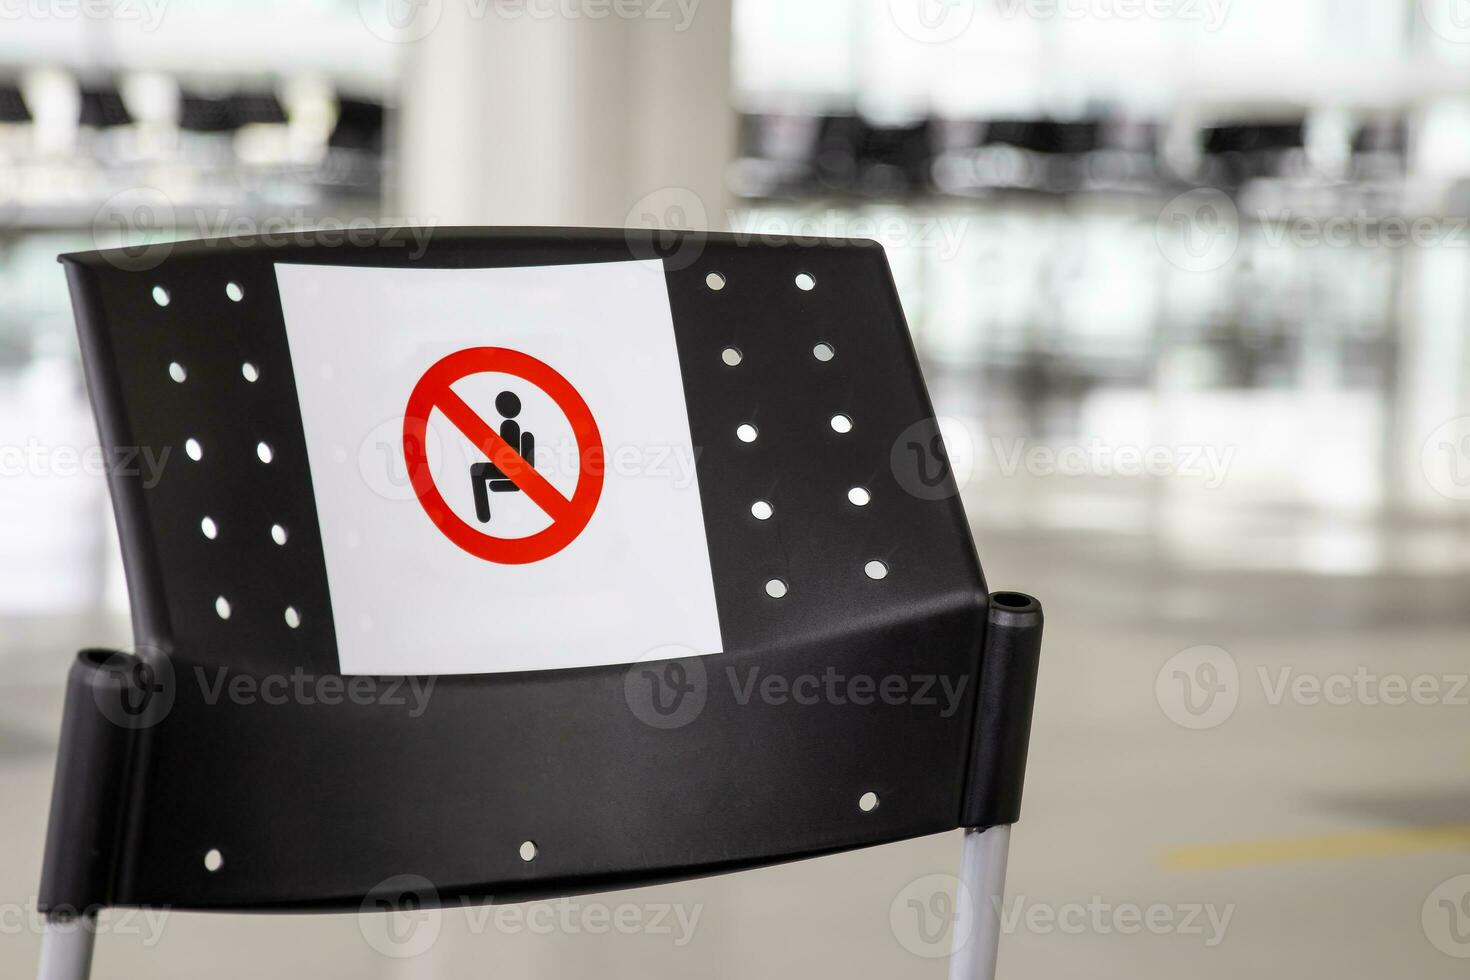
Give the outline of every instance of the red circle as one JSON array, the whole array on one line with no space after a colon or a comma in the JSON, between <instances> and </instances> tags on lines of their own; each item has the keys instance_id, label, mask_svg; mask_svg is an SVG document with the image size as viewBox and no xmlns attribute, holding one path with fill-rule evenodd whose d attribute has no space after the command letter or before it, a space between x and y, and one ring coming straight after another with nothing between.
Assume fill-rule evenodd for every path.
<instances>
[{"instance_id":1,"label":"red circle","mask_svg":"<svg viewBox=\"0 0 1470 980\"><path fill-rule=\"evenodd\" d=\"M429 518L454 544L475 557L498 564L528 564L553 556L569 545L587 526L599 501L604 481L604 450L600 432L586 402L565 378L544 362L521 352L502 348L481 347L462 350L444 357L427 370L413 390L404 416L403 447L409 477L418 498ZM471 375L492 372L518 376L546 392L567 416L577 442L580 465L576 489L562 516L552 515L552 526L528 537L508 539L485 534L461 519L446 503L433 480L427 457L427 422L451 384Z\"/></svg>"}]
</instances>

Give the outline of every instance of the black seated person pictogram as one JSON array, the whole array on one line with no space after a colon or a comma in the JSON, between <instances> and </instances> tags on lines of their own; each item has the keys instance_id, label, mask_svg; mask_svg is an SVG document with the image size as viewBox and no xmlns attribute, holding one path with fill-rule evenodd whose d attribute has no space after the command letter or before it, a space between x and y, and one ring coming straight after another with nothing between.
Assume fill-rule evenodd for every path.
<instances>
[{"instance_id":1,"label":"black seated person pictogram","mask_svg":"<svg viewBox=\"0 0 1470 980\"><path fill-rule=\"evenodd\" d=\"M473 464L470 468L477 517L480 523L489 523L491 519L490 493L502 493L519 492L521 488L498 467L489 462ZM496 409L504 418L499 429L500 436L530 466L534 467L535 439L532 433L522 431L521 425L516 420L522 409L521 400L513 393L505 390L496 399Z\"/></svg>"}]
</instances>

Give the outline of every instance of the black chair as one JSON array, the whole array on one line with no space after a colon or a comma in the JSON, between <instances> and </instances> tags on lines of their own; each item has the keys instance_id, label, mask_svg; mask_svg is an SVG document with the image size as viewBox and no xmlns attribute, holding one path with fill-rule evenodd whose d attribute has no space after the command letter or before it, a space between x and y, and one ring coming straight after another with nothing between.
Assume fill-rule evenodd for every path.
<instances>
[{"instance_id":1,"label":"black chair","mask_svg":"<svg viewBox=\"0 0 1470 980\"><path fill-rule=\"evenodd\" d=\"M1009 826L1019 814L1043 617L1029 597L988 593L882 248L871 242L807 240L772 248L716 234L665 236L623 231L438 229L416 250L412 229L380 229L359 240L180 244L144 270L124 251L64 255L126 563L138 650L82 652L69 679L41 891L49 926L39 975L48 980L88 974L94 913L109 906L234 911L333 911L530 900L713 875L963 828L975 934L953 960L955 976L991 975ZM418 553L365 547L344 562L328 488L340 479L317 436L322 376L301 342L329 329L354 338L359 362L414 360L434 374L441 316L461 318L494 354L464 369L521 370L511 354L540 307L501 304L503 278L568 285L538 303L584 302L590 319L539 340L566 356L537 361L584 393L610 365L585 364L589 344L632 342L612 330L633 292L654 298L651 331L669 342L670 390L683 396L664 436L697 448L697 536L704 536L720 646L633 662L615 630L576 667L435 676L346 669L364 634L340 612L353 574L373 588L454 589L415 565ZM450 512L427 501L414 430L429 421L404 390L403 453L416 493L382 505L421 529L425 559L478 571ZM592 588L647 602L635 569L646 540L629 534L589 585L554 596L566 615L540 622L548 665L575 644ZM506 582L559 542L556 561L598 562L572 538L486 559ZM532 491L540 463L511 454L489 426L471 440L509 478ZM529 368L522 375L574 415L617 415L615 398L577 398ZM576 502L603 480L585 443L611 426L578 429ZM303 315L298 296L319 284L345 304L333 323ZM792 697L753 696L733 679L755 670L791 681ZM385 329L370 311L390 280L413 315ZM477 612L484 634L526 612L488 595ZM591 503L584 536L622 515L611 490ZM477 301L436 307L430 294L446 283L468 282ZM837 677L841 696L796 697L805 679ZM630 292L569 297L573 282L624 283ZM395 664L432 662L436 649L389 649ZM433 687L416 714L389 695ZM698 582L654 600L696 605ZM160 475L135 463L142 451L168 461ZM660 382L648 376L624 378L626 392ZM529 401L519 422L546 431ZM958 694L944 711L935 678ZM371 297L331 291L348 280ZM428 884L405 895L403 874ZM445 630L438 643L476 640Z\"/></svg>"}]
</instances>

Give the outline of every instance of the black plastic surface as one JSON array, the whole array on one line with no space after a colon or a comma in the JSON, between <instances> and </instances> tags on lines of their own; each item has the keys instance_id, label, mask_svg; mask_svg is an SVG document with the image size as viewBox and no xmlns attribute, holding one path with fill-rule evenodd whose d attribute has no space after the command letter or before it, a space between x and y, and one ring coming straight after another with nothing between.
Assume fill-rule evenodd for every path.
<instances>
[{"instance_id":1,"label":"black plastic surface","mask_svg":"<svg viewBox=\"0 0 1470 980\"><path fill-rule=\"evenodd\" d=\"M382 231L371 244L187 244L145 254L93 253L66 257L92 396L105 448L122 464L144 452L167 461L155 485L140 466L117 465L111 477L140 646L169 705L143 726L97 724L99 665L82 660L74 677L56 796L43 906L164 905L187 908L353 908L387 878L411 873L429 879L442 900L514 900L712 873L954 829L963 817L987 607L986 590L957 493L907 493L889 464L899 436L933 416L882 250L872 243L815 241L763 247L713 235L661 241L636 232L438 230L420 256L409 231ZM395 703L238 703L218 691L235 678L337 675L336 644L304 440L274 274L275 262L459 268L649 259L662 243L682 369L726 653L678 665L702 682L703 707L686 724L663 728L642 721L633 703L645 666L503 675L437 678L421 716ZM760 677L904 678L934 699L797 702L750 697L751 669ZM82 833L116 848L97 857L108 873L74 874L58 836ZM70 774L127 759L109 806ZM390 700L413 690L401 679L356 679ZM758 522L749 513L754 499L779 500L776 518ZM762 429L755 446L737 441L735 427L750 420ZM778 602L763 591L772 576L790 582L791 594ZM288 603L303 611L303 627L290 630L279 614ZM839 437L828 420L839 412L855 420L854 432ZM276 450L271 466L258 465L253 447L264 439ZM863 574L872 558L891 568L882 582ZM736 371L720 360L727 345L745 354ZM232 617L216 616L214 598L232 595ZM872 493L866 508L847 501L855 485ZM215 541L199 532L204 515L223 529ZM206 448L199 463L184 457L190 437ZM831 362L812 357L819 341L837 348ZM208 872L203 855L217 848L225 864ZM187 366L188 384L169 380L173 362ZM938 695L944 682L962 693L952 706ZM290 529L285 547L270 538L274 523ZM882 801L871 813L857 805L867 791ZM797 289L798 273L815 276L815 290ZM517 853L528 839L538 846L532 862ZM724 290L706 286L708 272L725 276ZM254 384L240 374L247 360L260 371ZM226 297L227 282L244 289L239 303Z\"/></svg>"}]
</instances>

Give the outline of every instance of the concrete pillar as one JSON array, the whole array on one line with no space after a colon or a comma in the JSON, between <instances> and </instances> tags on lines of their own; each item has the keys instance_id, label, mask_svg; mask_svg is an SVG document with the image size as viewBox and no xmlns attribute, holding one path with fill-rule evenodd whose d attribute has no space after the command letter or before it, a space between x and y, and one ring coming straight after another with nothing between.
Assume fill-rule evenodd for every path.
<instances>
[{"instance_id":1,"label":"concrete pillar","mask_svg":"<svg viewBox=\"0 0 1470 980\"><path fill-rule=\"evenodd\" d=\"M676 206L695 211L692 223L716 229L726 226L725 172L735 153L736 117L731 105L731 0L441 0L434 27L406 46L398 156L401 162L394 216L443 224L647 226L639 216Z\"/></svg>"}]
</instances>

